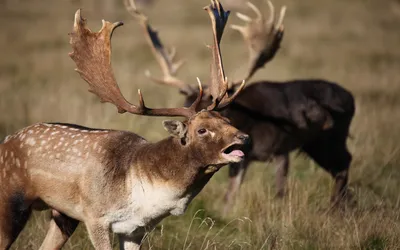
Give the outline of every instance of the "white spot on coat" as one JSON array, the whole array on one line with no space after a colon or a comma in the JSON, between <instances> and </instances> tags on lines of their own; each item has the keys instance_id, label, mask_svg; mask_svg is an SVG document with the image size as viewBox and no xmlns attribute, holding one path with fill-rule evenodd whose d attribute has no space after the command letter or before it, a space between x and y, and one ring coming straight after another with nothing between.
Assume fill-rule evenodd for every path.
<instances>
[{"instance_id":1,"label":"white spot on coat","mask_svg":"<svg viewBox=\"0 0 400 250\"><path fill-rule=\"evenodd\" d=\"M31 137L30 137L26 139L26 143L30 145L30 146L34 146L36 143L35 139L34 139Z\"/></svg>"}]
</instances>

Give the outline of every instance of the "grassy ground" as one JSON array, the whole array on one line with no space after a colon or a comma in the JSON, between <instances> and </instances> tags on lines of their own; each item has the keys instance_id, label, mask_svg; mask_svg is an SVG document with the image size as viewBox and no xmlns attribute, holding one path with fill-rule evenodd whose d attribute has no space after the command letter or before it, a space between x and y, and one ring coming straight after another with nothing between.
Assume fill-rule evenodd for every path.
<instances>
[{"instance_id":1,"label":"grassy ground","mask_svg":"<svg viewBox=\"0 0 400 250\"><path fill-rule=\"evenodd\" d=\"M400 249L400 198L399 194L400 162L399 146L400 134L400 98L400 51L398 47L400 43L400 2L393 0L341 0L307 1L283 0L274 2L276 6L287 4L286 32L282 48L274 61L256 75L255 79L281 80L299 78L323 78L339 82L356 96L357 112L350 131L354 138L348 141L353 157L350 184L356 195L358 205L344 214L327 213L329 195L332 182L328 175L307 158L293 154L289 183L290 192L283 201L274 200L274 167L256 163L250 170L236 203L228 217L221 217L222 198L227 182L227 168L220 171L193 202L184 216L167 218L146 238L145 249ZM115 73L123 91L129 100L135 100L136 89L141 88L150 106L180 106L183 100L175 89L157 86L146 80L143 72L148 68L156 75L158 69L147 48L139 27L125 12L120 2L107 5L105 1L0 0L0 72L0 138L37 121L53 121L75 123L87 126L131 130L154 142L166 136L158 118L147 118L128 115L118 115L114 107L100 103L96 97L86 92L86 85L73 70L75 65L66 54L70 51L67 34L71 29L74 10L82 6L91 28L98 29L102 18L112 21L123 20L126 25L115 32L113 47L113 62ZM144 9L166 42L177 46L180 56L184 55L188 62L179 76L194 83L196 76L207 80L209 55L204 45L210 41L209 17L200 9L209 2L205 1L156 1L152 7ZM239 79L245 73L247 55L240 36L227 29L222 45L227 75L232 79ZM37 249L45 235L48 217L47 213L36 213L14 245L12 249ZM68 243L65 249L91 249L84 227L80 226ZM230 22L237 23L236 17L232 16Z\"/></svg>"}]
</instances>

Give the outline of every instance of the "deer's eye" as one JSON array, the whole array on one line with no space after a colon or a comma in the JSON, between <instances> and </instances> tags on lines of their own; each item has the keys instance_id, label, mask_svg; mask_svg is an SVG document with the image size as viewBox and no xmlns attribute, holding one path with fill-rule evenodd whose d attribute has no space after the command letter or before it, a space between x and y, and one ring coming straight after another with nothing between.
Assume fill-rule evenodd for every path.
<instances>
[{"instance_id":1,"label":"deer's eye","mask_svg":"<svg viewBox=\"0 0 400 250\"><path fill-rule=\"evenodd\" d=\"M202 128L198 130L197 133L201 135L206 133L208 131L206 129Z\"/></svg>"}]
</instances>

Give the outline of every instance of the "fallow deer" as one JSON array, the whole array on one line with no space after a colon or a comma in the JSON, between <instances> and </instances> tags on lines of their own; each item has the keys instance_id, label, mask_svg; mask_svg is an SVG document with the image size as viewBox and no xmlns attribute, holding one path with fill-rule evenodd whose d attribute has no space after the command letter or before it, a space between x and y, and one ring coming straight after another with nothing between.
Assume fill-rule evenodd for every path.
<instances>
[{"instance_id":1,"label":"fallow deer","mask_svg":"<svg viewBox=\"0 0 400 250\"><path fill-rule=\"evenodd\" d=\"M210 5L205 7L211 19L213 34L211 78L213 102L205 110L197 111L203 93L200 81L198 96L190 107L152 109L146 106L139 89L139 106L129 103L121 93L111 68L111 37L114 30L123 24L121 22L111 23L104 20L100 32L92 32L86 26L86 20L82 18L80 9L75 14L73 30L70 34L70 43L73 49L70 56L77 65L76 70L89 86L89 90L100 98L102 102L109 102L116 106L119 113L127 113L150 116L185 117L187 121L164 121L164 127L172 136L152 144L135 133L103 129L93 129L82 127L77 125L42 123L26 127L15 134L7 137L0 147L0 249L8 249L23 228L30 215L32 209L52 209L52 219L41 249L60 249L77 227L79 221L85 224L93 246L97 249L111 249L109 230L119 235L121 249L139 249L143 238L148 231L168 215L179 215L183 213L192 199L197 195L220 167L227 164L242 161L244 155L240 148L246 143L248 136L232 126L227 119L220 115L217 111L229 105L243 88L244 84L232 95L227 94L227 80L224 73L219 44L229 15L216 0L212 0Z\"/></svg>"},{"instance_id":2,"label":"fallow deer","mask_svg":"<svg viewBox=\"0 0 400 250\"><path fill-rule=\"evenodd\" d=\"M276 174L277 197L282 197L285 192L285 185L289 169L289 153L297 148L306 153L324 169L331 174L335 181L331 200L333 204L337 204L347 193L348 172L351 160L351 154L347 151L346 141L349 131L349 127L355 111L354 99L351 93L335 83L323 80L293 80L284 82L261 81L252 83L241 92L235 100L223 113L236 127L250 135L251 143L243 162L230 164L229 172L230 182L225 198L225 213L229 207L242 182L250 161L267 161L275 159L277 167ZM271 2L267 1L270 11L270 15L267 19L256 6L249 2L246 4L257 14L255 19L237 12L238 17L246 22L246 26L232 25L230 26L241 33L249 49L249 70L245 78L246 82L261 68L274 57L280 46L284 31L283 21L286 8L282 6L279 17L275 23L274 7ZM163 78L156 78L147 71L147 76L155 82L171 86L177 87L186 98L185 107L195 99L197 91L183 80L177 78L177 72L181 65L181 61L176 62L174 58L175 53L170 54L145 18L138 18L138 11L132 11L134 7L127 5L128 11L137 19L143 28L148 43L163 72ZM210 100L209 90L206 85L200 108L209 104ZM233 92L239 86L240 82L229 83L228 92Z\"/></svg>"}]
</instances>

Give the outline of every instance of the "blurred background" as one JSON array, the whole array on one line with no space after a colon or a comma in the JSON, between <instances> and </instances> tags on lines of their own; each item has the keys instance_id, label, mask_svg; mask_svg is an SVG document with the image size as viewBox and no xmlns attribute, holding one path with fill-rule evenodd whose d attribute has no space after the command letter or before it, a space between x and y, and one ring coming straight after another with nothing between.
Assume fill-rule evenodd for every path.
<instances>
[{"instance_id":1,"label":"blurred background","mask_svg":"<svg viewBox=\"0 0 400 250\"><path fill-rule=\"evenodd\" d=\"M148 236L143 249L400 249L400 156L399 152L400 130L400 76L400 0L273 0L275 8L286 5L285 32L281 49L273 60L252 79L284 80L314 78L321 78L339 83L355 95L357 111L351 127L351 138L348 142L353 158L350 174L350 187L356 195L357 205L346 213L328 213L330 192L332 184L330 176L309 159L294 152L289 179L289 194L284 200L275 200L274 169L272 164L253 164L244 182L238 198L229 215L222 216L222 200L227 184L227 168L221 170L192 203L184 216L167 218ZM173 107L182 105L184 99L176 89L158 85L147 80L143 72L148 69L155 75L162 75L146 43L140 27L125 10L122 0L0 0L0 139L25 126L38 122L69 122L91 127L127 130L137 133L154 142L167 136L161 125L162 118L150 118L118 113L113 105L100 103L97 97L87 92L87 85L74 70L75 65L68 55L70 49L68 33L72 28L74 12L81 7L92 31L101 28L101 19L126 23L114 33L112 62L116 77L126 98L137 103L137 88L141 89L149 107ZM194 85L196 76L208 81L210 54L205 46L211 42L211 31L207 14L202 9L209 1L154 0L147 4L138 4L142 11L149 16L151 24L158 29L165 46L177 46L178 56L188 61L178 76ZM239 33L227 28L221 44L226 73L230 79L241 79L247 70L247 50ZM48 212L35 214L11 249L38 249L47 229ZM82 224L67 244L66 249L92 249ZM224 0L225 8L253 15L241 0ZM253 1L262 9L267 10L266 1ZM231 15L229 24L241 23L236 16Z\"/></svg>"}]
</instances>

